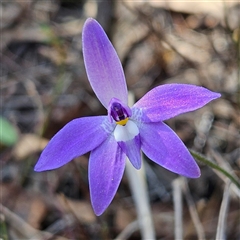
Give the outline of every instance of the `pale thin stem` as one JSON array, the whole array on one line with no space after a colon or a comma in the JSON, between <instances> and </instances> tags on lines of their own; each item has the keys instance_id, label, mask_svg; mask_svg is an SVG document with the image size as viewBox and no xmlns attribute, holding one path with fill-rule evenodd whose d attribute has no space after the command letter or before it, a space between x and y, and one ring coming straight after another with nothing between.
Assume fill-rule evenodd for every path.
<instances>
[{"instance_id":1,"label":"pale thin stem","mask_svg":"<svg viewBox=\"0 0 240 240\"><path fill-rule=\"evenodd\" d=\"M178 240L182 240L183 238L183 231L182 208L182 177L178 177L180 178L175 179L172 184L173 188L173 195L174 213L174 217L175 223L174 227L175 239Z\"/></svg>"},{"instance_id":2,"label":"pale thin stem","mask_svg":"<svg viewBox=\"0 0 240 240\"><path fill-rule=\"evenodd\" d=\"M197 210L195 206L194 202L190 193L188 185L186 178L184 178L183 181L183 190L185 194L185 195L189 210L193 223L197 232L198 238L200 240L206 240L204 230L198 215Z\"/></svg>"},{"instance_id":3,"label":"pale thin stem","mask_svg":"<svg viewBox=\"0 0 240 240\"><path fill-rule=\"evenodd\" d=\"M126 171L128 178L131 190L136 207L139 226L142 237L142 239L155 239L155 233L153 223L149 201L146 182L145 175L145 170L143 160L142 162L142 166L140 170L136 170L132 165L128 159L127 158L126 167Z\"/></svg>"},{"instance_id":4,"label":"pale thin stem","mask_svg":"<svg viewBox=\"0 0 240 240\"><path fill-rule=\"evenodd\" d=\"M142 166L140 170L136 170L132 165L128 159L127 158L126 167L126 173L129 181L130 187L136 207L139 226L142 237L142 239L149 239L154 240L155 238L155 232L152 217L151 210L149 202L147 186L146 181L146 173L145 171L143 157L142 160ZM129 106L133 105L134 103L134 98L133 94L129 93Z\"/></svg>"},{"instance_id":5,"label":"pale thin stem","mask_svg":"<svg viewBox=\"0 0 240 240\"><path fill-rule=\"evenodd\" d=\"M139 229L139 226L138 221L134 221L132 222L125 227L127 228L123 228L125 229L114 239L117 240L123 240L123 239L125 240L129 238L133 233Z\"/></svg>"},{"instance_id":6,"label":"pale thin stem","mask_svg":"<svg viewBox=\"0 0 240 240\"><path fill-rule=\"evenodd\" d=\"M230 186L231 182L229 180L228 183L226 183L224 190L223 197L220 209L218 223L217 227L216 240L221 239L223 240L226 239L226 233L225 235L226 225L226 221L228 209L229 201L230 191Z\"/></svg>"}]
</instances>

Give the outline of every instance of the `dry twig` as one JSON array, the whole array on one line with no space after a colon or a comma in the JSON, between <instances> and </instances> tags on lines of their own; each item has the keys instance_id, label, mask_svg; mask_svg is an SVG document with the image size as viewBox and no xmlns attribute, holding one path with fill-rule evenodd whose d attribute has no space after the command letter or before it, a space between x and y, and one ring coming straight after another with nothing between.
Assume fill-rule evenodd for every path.
<instances>
[{"instance_id":1,"label":"dry twig","mask_svg":"<svg viewBox=\"0 0 240 240\"><path fill-rule=\"evenodd\" d=\"M216 240L221 239L221 240L225 240L226 239L226 235L225 231L226 227L226 221L228 209L229 201L230 191L230 187L231 183L229 179L225 186L224 190L223 197L220 209L218 223L217 227Z\"/></svg>"},{"instance_id":2,"label":"dry twig","mask_svg":"<svg viewBox=\"0 0 240 240\"><path fill-rule=\"evenodd\" d=\"M174 212L175 225L174 229L175 233L175 238L176 240L180 240L183 239L183 231L182 206L182 177L178 177L180 178L175 179L172 184L173 188L173 194Z\"/></svg>"},{"instance_id":3,"label":"dry twig","mask_svg":"<svg viewBox=\"0 0 240 240\"><path fill-rule=\"evenodd\" d=\"M183 181L183 185L182 186L186 199L190 213L192 219L196 230L197 231L198 239L201 240L206 240L204 230L199 218L199 216L196 209L195 205L189 190L188 184L186 179L184 177Z\"/></svg>"}]
</instances>

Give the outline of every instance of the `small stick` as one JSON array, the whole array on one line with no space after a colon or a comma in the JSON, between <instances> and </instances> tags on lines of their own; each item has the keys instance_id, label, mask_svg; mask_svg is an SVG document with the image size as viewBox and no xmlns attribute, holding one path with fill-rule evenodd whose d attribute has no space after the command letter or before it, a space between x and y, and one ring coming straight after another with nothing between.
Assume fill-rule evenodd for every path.
<instances>
[{"instance_id":1,"label":"small stick","mask_svg":"<svg viewBox=\"0 0 240 240\"><path fill-rule=\"evenodd\" d=\"M226 235L225 231L226 227L226 221L228 209L229 202L230 188L231 182L229 179L225 186L224 190L223 197L220 209L218 223L217 227L216 240L221 239L221 240L225 240L226 239Z\"/></svg>"},{"instance_id":2,"label":"small stick","mask_svg":"<svg viewBox=\"0 0 240 240\"><path fill-rule=\"evenodd\" d=\"M185 178L183 180L183 190L185 194L186 198L186 199L190 213L193 223L197 232L198 238L200 240L204 240L206 239L203 226L202 225L193 200L189 190L188 184Z\"/></svg>"},{"instance_id":3,"label":"small stick","mask_svg":"<svg viewBox=\"0 0 240 240\"><path fill-rule=\"evenodd\" d=\"M175 224L174 228L175 238L177 240L182 240L183 238L183 230L182 211L182 177L178 177L180 178L175 179L172 184L173 188L173 195L174 213Z\"/></svg>"},{"instance_id":4,"label":"small stick","mask_svg":"<svg viewBox=\"0 0 240 240\"><path fill-rule=\"evenodd\" d=\"M138 221L134 221L132 222L126 226L123 230L115 239L115 240L119 240L128 239L132 234L133 233L139 229L139 225Z\"/></svg>"},{"instance_id":5,"label":"small stick","mask_svg":"<svg viewBox=\"0 0 240 240\"><path fill-rule=\"evenodd\" d=\"M3 214L5 218L7 223L18 233L22 236L27 239L33 239L33 236L36 240L36 238L43 239L48 239L54 236L51 233L40 231L34 228L27 223L21 218L13 212L11 211L0 203L0 213L2 213Z\"/></svg>"}]
</instances>

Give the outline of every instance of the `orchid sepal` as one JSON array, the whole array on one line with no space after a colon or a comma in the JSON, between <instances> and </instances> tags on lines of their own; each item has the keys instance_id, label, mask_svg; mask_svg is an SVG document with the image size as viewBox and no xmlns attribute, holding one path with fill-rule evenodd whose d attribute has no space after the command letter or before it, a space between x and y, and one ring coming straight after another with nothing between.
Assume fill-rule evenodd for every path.
<instances>
[{"instance_id":1,"label":"orchid sepal","mask_svg":"<svg viewBox=\"0 0 240 240\"><path fill-rule=\"evenodd\" d=\"M114 48L100 24L95 20L89 17L86 21L83 27L82 38L82 45L84 61L88 78L93 90L101 103L107 110L110 100L115 97L120 100L127 105L128 101L128 95L126 82L125 77L121 63Z\"/></svg>"},{"instance_id":2,"label":"orchid sepal","mask_svg":"<svg viewBox=\"0 0 240 240\"><path fill-rule=\"evenodd\" d=\"M63 127L49 142L42 153L34 169L36 171L41 171L52 170L60 167L64 165L75 158L84 154L96 148L110 135L110 131L112 131L111 126L107 127L107 116L98 116L94 117L86 117L80 118L73 120Z\"/></svg>"}]
</instances>

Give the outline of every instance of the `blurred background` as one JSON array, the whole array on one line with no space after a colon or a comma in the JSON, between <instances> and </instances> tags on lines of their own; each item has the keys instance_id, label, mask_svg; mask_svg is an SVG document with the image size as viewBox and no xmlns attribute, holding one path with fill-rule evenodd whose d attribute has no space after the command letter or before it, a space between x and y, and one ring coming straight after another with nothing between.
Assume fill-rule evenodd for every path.
<instances>
[{"instance_id":1,"label":"blurred background","mask_svg":"<svg viewBox=\"0 0 240 240\"><path fill-rule=\"evenodd\" d=\"M124 229L127 233L123 239L140 239L140 230L133 224L136 219L136 212L127 177L125 175L112 203L102 216L96 217L93 213L90 203L88 180L88 154L80 157L59 169L53 171L37 173L32 170L42 150L53 135L71 120L78 117L105 114L106 111L94 94L87 79L82 56L81 33L86 18L91 17L97 19L104 28L116 49L123 65L129 90L133 91L136 101L155 86L168 83L185 83L203 86L213 91L222 93L222 97L199 110L170 119L166 122L179 136L188 147L203 154L233 175L240 177L240 91L240 2L214 1L191 2L187 1L126 1L54 0L50 1L34 0L30 1L12 0L1 2L1 52L0 72L1 76L0 155L0 202L0 234L2 239L115 239ZM189 197L194 202L206 239L215 239L220 209L227 178L206 166L200 164L202 175L199 179L185 181L183 189L183 227L184 239L198 239L190 212ZM157 239L174 239L174 215L172 182L179 177L146 159L146 169L149 197L153 216ZM226 239L240 239L240 213L239 190L232 184L228 191L229 199L225 225L226 229Z\"/></svg>"}]
</instances>

